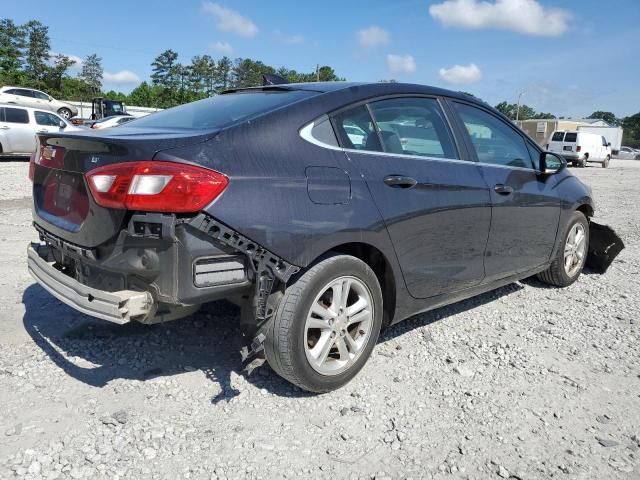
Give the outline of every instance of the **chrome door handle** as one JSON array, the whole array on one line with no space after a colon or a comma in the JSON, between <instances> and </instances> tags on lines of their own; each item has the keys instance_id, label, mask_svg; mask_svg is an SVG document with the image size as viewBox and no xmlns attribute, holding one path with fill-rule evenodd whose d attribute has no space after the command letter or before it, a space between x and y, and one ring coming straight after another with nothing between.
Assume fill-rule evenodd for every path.
<instances>
[{"instance_id":1,"label":"chrome door handle","mask_svg":"<svg viewBox=\"0 0 640 480\"><path fill-rule=\"evenodd\" d=\"M494 190L495 192L501 195L509 195L513 193L513 188L509 186L501 184L497 184L496 186L495 184Z\"/></svg>"},{"instance_id":2,"label":"chrome door handle","mask_svg":"<svg viewBox=\"0 0 640 480\"><path fill-rule=\"evenodd\" d=\"M391 175L393 176L388 176L384 178L384 183L389 186L395 188L401 188L408 189L414 187L418 182L413 178L405 176Z\"/></svg>"}]
</instances>

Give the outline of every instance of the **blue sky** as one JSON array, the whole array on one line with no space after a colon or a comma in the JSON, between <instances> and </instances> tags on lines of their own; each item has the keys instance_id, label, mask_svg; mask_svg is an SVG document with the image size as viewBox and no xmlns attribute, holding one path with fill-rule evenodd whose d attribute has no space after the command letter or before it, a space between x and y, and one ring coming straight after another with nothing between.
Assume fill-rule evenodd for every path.
<instances>
[{"instance_id":1,"label":"blue sky","mask_svg":"<svg viewBox=\"0 0 640 480\"><path fill-rule=\"evenodd\" d=\"M168 47L176 50L184 63L196 54L255 58L270 64L311 72L317 63L332 65L338 74L350 80L375 81L388 78L468 91L493 104L506 100L513 103L524 90L523 101L539 110L566 116L582 117L596 110L609 110L622 117L640 111L640 0L408 0L326 1L320 2L245 0L68 1L2 0L2 15L20 23L36 18L50 27L52 51L82 57L95 52L104 59L105 87L128 92L140 80L148 79L152 59Z\"/></svg>"}]
</instances>

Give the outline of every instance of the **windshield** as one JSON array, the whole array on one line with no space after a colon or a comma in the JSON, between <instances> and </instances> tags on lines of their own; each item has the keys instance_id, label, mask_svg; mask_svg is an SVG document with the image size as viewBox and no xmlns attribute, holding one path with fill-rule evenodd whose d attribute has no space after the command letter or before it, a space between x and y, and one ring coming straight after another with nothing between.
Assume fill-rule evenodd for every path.
<instances>
[{"instance_id":1,"label":"windshield","mask_svg":"<svg viewBox=\"0 0 640 480\"><path fill-rule=\"evenodd\" d=\"M251 91L220 95L155 113L146 117L132 121L131 126L139 127L201 129L218 128L230 125L249 118L278 108L317 94L317 92L301 91Z\"/></svg>"}]
</instances>

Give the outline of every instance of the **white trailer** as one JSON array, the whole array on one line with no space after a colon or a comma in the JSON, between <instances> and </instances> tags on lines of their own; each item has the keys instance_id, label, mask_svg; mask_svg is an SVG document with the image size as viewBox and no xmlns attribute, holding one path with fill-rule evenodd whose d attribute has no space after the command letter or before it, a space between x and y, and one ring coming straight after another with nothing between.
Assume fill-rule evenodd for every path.
<instances>
[{"instance_id":1,"label":"white trailer","mask_svg":"<svg viewBox=\"0 0 640 480\"><path fill-rule=\"evenodd\" d=\"M623 130L621 127L603 126L599 126L579 125L576 129L582 132L593 133L605 137L607 141L611 144L611 148L613 155L617 154L620 149L622 142Z\"/></svg>"}]
</instances>

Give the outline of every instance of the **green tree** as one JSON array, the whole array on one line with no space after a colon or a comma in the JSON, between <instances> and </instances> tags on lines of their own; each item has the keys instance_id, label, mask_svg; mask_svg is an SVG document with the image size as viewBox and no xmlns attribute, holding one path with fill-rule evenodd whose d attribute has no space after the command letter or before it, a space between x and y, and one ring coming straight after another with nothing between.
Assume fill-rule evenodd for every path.
<instances>
[{"instance_id":1,"label":"green tree","mask_svg":"<svg viewBox=\"0 0 640 480\"><path fill-rule=\"evenodd\" d=\"M137 106L155 108L159 108L161 99L162 87L150 85L147 81L143 81L140 85L133 89L128 96L128 104Z\"/></svg>"},{"instance_id":2,"label":"green tree","mask_svg":"<svg viewBox=\"0 0 640 480\"><path fill-rule=\"evenodd\" d=\"M26 41L25 72L32 86L43 88L48 68L50 45L50 41L48 33L48 27L36 20L31 20L22 27L25 33Z\"/></svg>"},{"instance_id":3,"label":"green tree","mask_svg":"<svg viewBox=\"0 0 640 480\"><path fill-rule=\"evenodd\" d=\"M216 62L208 55L202 55L193 57L190 69L189 82L189 89L198 97L203 97L212 95L215 91L214 87L216 78Z\"/></svg>"},{"instance_id":4,"label":"green tree","mask_svg":"<svg viewBox=\"0 0 640 480\"><path fill-rule=\"evenodd\" d=\"M551 119L556 118L553 114L544 112L537 112L531 107L525 104L520 104L519 109L516 103L511 104L506 102L501 102L495 106L496 109L512 120L518 120L541 119Z\"/></svg>"},{"instance_id":5,"label":"green tree","mask_svg":"<svg viewBox=\"0 0 640 480\"><path fill-rule=\"evenodd\" d=\"M622 120L623 135L622 144L626 146L630 146L634 148L640 148L640 112L627 117Z\"/></svg>"},{"instance_id":6,"label":"green tree","mask_svg":"<svg viewBox=\"0 0 640 480\"><path fill-rule=\"evenodd\" d=\"M589 119L600 119L604 121L613 126L619 126L621 122L612 112L602 111L596 111L587 117Z\"/></svg>"},{"instance_id":7,"label":"green tree","mask_svg":"<svg viewBox=\"0 0 640 480\"><path fill-rule=\"evenodd\" d=\"M58 96L62 87L62 81L66 74L68 69L77 62L64 55L58 53L55 57L53 66L48 69L46 76L46 85L49 93L55 96Z\"/></svg>"},{"instance_id":8,"label":"green tree","mask_svg":"<svg viewBox=\"0 0 640 480\"><path fill-rule=\"evenodd\" d=\"M223 91L231 87L233 64L230 58L226 56L224 56L217 62L215 74L214 88L216 92Z\"/></svg>"},{"instance_id":9,"label":"green tree","mask_svg":"<svg viewBox=\"0 0 640 480\"><path fill-rule=\"evenodd\" d=\"M163 52L155 58L151 65L152 69L151 81L154 86L160 87L160 97L158 98L159 106L166 109L179 103L178 99L180 86L183 72L182 66L178 63L178 53L170 49Z\"/></svg>"},{"instance_id":10,"label":"green tree","mask_svg":"<svg viewBox=\"0 0 640 480\"><path fill-rule=\"evenodd\" d=\"M14 23L12 19L4 18L0 20L0 74L5 82L12 83L12 79L18 78L22 66L23 58L23 50L25 47L25 30Z\"/></svg>"},{"instance_id":11,"label":"green tree","mask_svg":"<svg viewBox=\"0 0 640 480\"><path fill-rule=\"evenodd\" d=\"M90 91L95 95L100 93L102 85L103 74L102 59L95 54L91 54L86 57L82 65L82 70L78 77L88 85Z\"/></svg>"},{"instance_id":12,"label":"green tree","mask_svg":"<svg viewBox=\"0 0 640 480\"><path fill-rule=\"evenodd\" d=\"M261 86L263 82L262 75L267 74L272 74L276 73L274 68L265 64L261 61L257 61L247 58L237 58L233 70L233 88L243 88L257 86Z\"/></svg>"}]
</instances>

